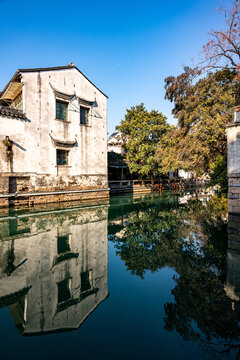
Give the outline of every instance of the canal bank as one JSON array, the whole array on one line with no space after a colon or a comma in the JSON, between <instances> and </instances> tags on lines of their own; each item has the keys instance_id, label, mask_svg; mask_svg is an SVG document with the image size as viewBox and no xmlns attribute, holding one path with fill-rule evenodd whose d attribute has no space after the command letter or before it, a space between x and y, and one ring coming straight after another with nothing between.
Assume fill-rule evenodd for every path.
<instances>
[{"instance_id":1,"label":"canal bank","mask_svg":"<svg viewBox=\"0 0 240 360\"><path fill-rule=\"evenodd\" d=\"M9 207L16 206L14 207L25 206L32 206L41 204L52 203L87 200L89 201L93 199L104 199L109 197L109 189L107 188L105 189L93 189L81 190L83 189L75 190L56 191L40 192L32 192L30 193L26 192L12 193L4 194L0 194L0 207Z\"/></svg>"},{"instance_id":2,"label":"canal bank","mask_svg":"<svg viewBox=\"0 0 240 360\"><path fill-rule=\"evenodd\" d=\"M195 178L186 180L187 179L172 178L174 179L152 180L112 180L108 182L108 188L82 188L65 190L61 189L53 191L49 188L48 191L36 191L28 192L20 189L18 192L10 193L4 193L0 194L0 208L7 207L31 207L45 204L84 201L89 201L97 199L107 199L111 196L126 194L142 194L166 190L181 191L200 191L209 185L207 180Z\"/></svg>"}]
</instances>

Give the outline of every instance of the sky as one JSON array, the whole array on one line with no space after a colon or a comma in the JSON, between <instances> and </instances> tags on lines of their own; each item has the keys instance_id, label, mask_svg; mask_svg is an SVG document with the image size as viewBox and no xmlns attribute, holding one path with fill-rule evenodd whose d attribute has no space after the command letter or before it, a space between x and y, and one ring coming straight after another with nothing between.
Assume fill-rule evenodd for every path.
<instances>
[{"instance_id":1,"label":"sky","mask_svg":"<svg viewBox=\"0 0 240 360\"><path fill-rule=\"evenodd\" d=\"M220 0L120 0L100 0L82 1L44 0L40 1L0 0L0 91L4 87L18 68L26 68L60 66L73 62L92 82L108 96L108 130L109 136L124 117L126 109L139 104L143 102L148 110L155 109L163 113L171 124L176 123L171 114L172 104L164 98L164 79L168 76L181 74L183 66L192 64L192 59L197 59L202 48L208 39L208 33L211 28L218 29L224 27L224 18L215 11L221 4ZM230 0L224 0L222 4L229 4Z\"/></svg>"}]
</instances>

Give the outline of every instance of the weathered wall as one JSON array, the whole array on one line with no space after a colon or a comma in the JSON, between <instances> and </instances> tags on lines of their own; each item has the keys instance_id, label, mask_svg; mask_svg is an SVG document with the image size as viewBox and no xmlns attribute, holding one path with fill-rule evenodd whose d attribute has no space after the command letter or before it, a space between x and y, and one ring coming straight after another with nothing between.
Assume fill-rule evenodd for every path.
<instances>
[{"instance_id":1,"label":"weathered wall","mask_svg":"<svg viewBox=\"0 0 240 360\"><path fill-rule=\"evenodd\" d=\"M24 334L35 334L79 327L85 319L108 294L107 279L107 220L108 206L103 206L99 207L75 211L71 210L59 212L55 215L48 213L43 213L39 216L31 215L13 218L8 220L0 219L0 225L2 237L0 244L0 305L9 307L10 312L17 327ZM68 278L70 283L69 287L70 297L64 301L59 302L59 292L58 283ZM58 241L61 236L69 236L69 251L62 253L58 252ZM90 287L83 289L83 279L80 275L87 271L91 271ZM21 304L22 311L18 312ZM23 297L24 288L26 293Z\"/></svg>"},{"instance_id":2,"label":"weathered wall","mask_svg":"<svg viewBox=\"0 0 240 360\"><path fill-rule=\"evenodd\" d=\"M228 194L228 204L230 213L240 213L240 123L234 123L229 125L227 129L228 149L228 183L229 187Z\"/></svg>"},{"instance_id":3,"label":"weathered wall","mask_svg":"<svg viewBox=\"0 0 240 360\"><path fill-rule=\"evenodd\" d=\"M32 72L22 72L23 96L23 110L26 115L26 120L0 116L0 193L9 193L9 182L5 179L11 176L22 176L21 180L17 179L17 191L43 191L55 189L107 188L107 134L106 97L98 90L75 68L63 69L65 70ZM69 94L75 93L78 97L97 102L89 111L89 125L80 125L80 113L74 109L79 109L78 100L73 100L69 106L68 117L67 121L56 120L56 97L52 87L59 91ZM69 150L69 165L57 166L56 161L56 148ZM5 136L9 136L14 143L13 148L13 156L11 160L7 158L6 149L3 143ZM67 148L56 145L50 136L65 141L77 141L75 147Z\"/></svg>"}]
</instances>

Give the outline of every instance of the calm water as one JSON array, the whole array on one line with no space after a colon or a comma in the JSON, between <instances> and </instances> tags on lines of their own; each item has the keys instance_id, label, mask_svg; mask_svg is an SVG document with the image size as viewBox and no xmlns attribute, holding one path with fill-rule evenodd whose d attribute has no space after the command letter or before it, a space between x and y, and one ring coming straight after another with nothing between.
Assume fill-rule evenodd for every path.
<instances>
[{"instance_id":1,"label":"calm water","mask_svg":"<svg viewBox=\"0 0 240 360\"><path fill-rule=\"evenodd\" d=\"M63 205L59 208L41 208L25 211L2 213L0 219L0 359L86 359L239 359L240 339L240 309L239 305L240 285L240 240L238 222L231 218L231 229L227 224L226 204L224 200L169 193L161 195L129 196L111 198L110 202Z\"/></svg>"}]
</instances>

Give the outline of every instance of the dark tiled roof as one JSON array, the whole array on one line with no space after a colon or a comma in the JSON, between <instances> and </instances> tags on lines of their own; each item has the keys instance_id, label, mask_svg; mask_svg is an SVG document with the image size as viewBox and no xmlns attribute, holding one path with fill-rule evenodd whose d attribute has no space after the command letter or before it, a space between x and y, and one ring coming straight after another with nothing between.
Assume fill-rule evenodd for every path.
<instances>
[{"instance_id":1,"label":"dark tiled roof","mask_svg":"<svg viewBox=\"0 0 240 360\"><path fill-rule=\"evenodd\" d=\"M22 118L25 119L26 117L26 116L23 112L22 110L8 107L6 106L0 106L0 115L14 117L18 118Z\"/></svg>"}]
</instances>

